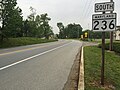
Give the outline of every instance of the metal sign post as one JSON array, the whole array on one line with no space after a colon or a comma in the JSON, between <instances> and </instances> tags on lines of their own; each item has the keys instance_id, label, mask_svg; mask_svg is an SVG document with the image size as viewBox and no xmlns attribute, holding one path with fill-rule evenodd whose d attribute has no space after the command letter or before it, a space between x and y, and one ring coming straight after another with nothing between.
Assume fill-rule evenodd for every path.
<instances>
[{"instance_id":1,"label":"metal sign post","mask_svg":"<svg viewBox=\"0 0 120 90\"><path fill-rule=\"evenodd\" d=\"M112 51L113 49L113 32L114 31L110 32L110 43L109 50ZM110 0L111 4L113 1L114 0ZM112 13L113 13L113 11L109 12Z\"/></svg>"},{"instance_id":2,"label":"metal sign post","mask_svg":"<svg viewBox=\"0 0 120 90\"><path fill-rule=\"evenodd\" d=\"M102 62L101 69L101 85L104 85L104 68L105 56L105 32L102 32L102 60L101 64ZM105 12L102 13L105 14Z\"/></svg>"},{"instance_id":3,"label":"metal sign post","mask_svg":"<svg viewBox=\"0 0 120 90\"><path fill-rule=\"evenodd\" d=\"M101 71L101 85L104 86L104 68L105 56L105 32L102 32L102 58Z\"/></svg>"},{"instance_id":4,"label":"metal sign post","mask_svg":"<svg viewBox=\"0 0 120 90\"><path fill-rule=\"evenodd\" d=\"M101 64L102 62L101 67L101 85L104 86L104 71L105 57L105 32L109 32L107 31L111 32L111 42L110 49L112 50L113 35L113 31L116 30L116 15L117 17L116 13L113 13L114 9L114 4L113 0L110 1L112 2L97 3L95 5L95 12L102 12L102 14L96 14L92 15L92 30L95 32L102 32L102 57ZM106 12L112 12L110 13L104 13Z\"/></svg>"}]
</instances>

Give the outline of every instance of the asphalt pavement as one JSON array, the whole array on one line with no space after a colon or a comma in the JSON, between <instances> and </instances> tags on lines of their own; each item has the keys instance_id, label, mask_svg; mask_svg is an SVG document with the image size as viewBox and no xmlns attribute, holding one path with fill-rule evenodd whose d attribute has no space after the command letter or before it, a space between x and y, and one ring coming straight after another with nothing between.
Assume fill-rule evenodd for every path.
<instances>
[{"instance_id":1,"label":"asphalt pavement","mask_svg":"<svg viewBox=\"0 0 120 90\"><path fill-rule=\"evenodd\" d=\"M76 54L77 56L78 51L82 44L80 41L70 40L59 40L61 41L42 44L31 45L18 47L5 49L0 49L0 90L62 90L63 87L66 82L70 71L74 61Z\"/></svg>"}]
</instances>

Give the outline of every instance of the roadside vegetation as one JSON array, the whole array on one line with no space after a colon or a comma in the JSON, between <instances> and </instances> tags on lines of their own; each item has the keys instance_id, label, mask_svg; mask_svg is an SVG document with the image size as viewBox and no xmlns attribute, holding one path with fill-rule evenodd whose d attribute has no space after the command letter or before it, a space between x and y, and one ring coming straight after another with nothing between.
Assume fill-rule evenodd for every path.
<instances>
[{"instance_id":1,"label":"roadside vegetation","mask_svg":"<svg viewBox=\"0 0 120 90\"><path fill-rule=\"evenodd\" d=\"M112 52L106 51L105 54L105 85L103 88L100 84L101 74L101 49L96 46L88 46L84 48L84 52L85 66L85 90L119 90L120 88L120 56L115 54L116 53Z\"/></svg>"},{"instance_id":2,"label":"roadside vegetation","mask_svg":"<svg viewBox=\"0 0 120 90\"><path fill-rule=\"evenodd\" d=\"M30 9L31 13L28 15L27 19L24 20L22 14L22 9L18 6L17 5L17 0L3 0L1 1L0 2L0 48L10 47L24 45L40 43L45 42L53 41L54 40L49 40L50 38L54 38L53 28L49 25L49 23L51 19L48 15L47 13L41 14L37 14L35 9L32 7L30 7ZM39 38L45 38L44 40ZM27 37L31 37L29 38L27 38Z\"/></svg>"},{"instance_id":3,"label":"roadside vegetation","mask_svg":"<svg viewBox=\"0 0 120 90\"><path fill-rule=\"evenodd\" d=\"M80 40L87 41L92 41L95 42L93 41L97 42L101 42L102 33L100 32L94 32L91 30L86 30L82 31L82 34L80 38L82 39ZM109 33L110 34L111 33L107 32L105 33L106 43L110 37Z\"/></svg>"},{"instance_id":4,"label":"roadside vegetation","mask_svg":"<svg viewBox=\"0 0 120 90\"><path fill-rule=\"evenodd\" d=\"M117 53L120 53L120 42L117 41L113 43L113 51ZM109 50L110 43L106 43L105 45L105 49L108 50ZM100 45L97 47L101 48L102 46L102 44L98 44Z\"/></svg>"},{"instance_id":5,"label":"roadside vegetation","mask_svg":"<svg viewBox=\"0 0 120 90\"><path fill-rule=\"evenodd\" d=\"M74 24L76 23L71 24L73 23L66 25L68 26L64 26L62 22L58 22L57 25L57 26L59 29L59 34L57 36L58 38L63 39L73 39L80 38L80 37L82 33L82 29L83 29L81 25L79 24Z\"/></svg>"},{"instance_id":6,"label":"roadside vegetation","mask_svg":"<svg viewBox=\"0 0 120 90\"><path fill-rule=\"evenodd\" d=\"M23 37L19 38L9 38L8 40L4 40L0 45L0 48L4 48L13 47L26 45L37 44L44 43L57 41L57 39L48 39L50 40L46 39L35 38L29 37Z\"/></svg>"}]
</instances>

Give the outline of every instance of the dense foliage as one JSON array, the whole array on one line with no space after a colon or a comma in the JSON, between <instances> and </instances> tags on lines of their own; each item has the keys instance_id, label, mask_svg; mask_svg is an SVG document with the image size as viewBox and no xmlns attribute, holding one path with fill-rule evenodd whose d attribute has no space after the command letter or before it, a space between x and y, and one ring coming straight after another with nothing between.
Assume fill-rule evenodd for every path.
<instances>
[{"instance_id":1,"label":"dense foliage","mask_svg":"<svg viewBox=\"0 0 120 90\"><path fill-rule=\"evenodd\" d=\"M4 38L5 38L9 39L8 38L25 37L36 37L49 39L50 36L53 35L52 27L49 24L49 20L50 22L51 18L49 18L47 13L39 15L36 15L36 10L34 8L30 7L31 14L30 14L26 20L23 20L22 11L17 5L17 0L1 0L0 3L0 24L1 22L0 31L0 41L2 42Z\"/></svg>"},{"instance_id":2,"label":"dense foliage","mask_svg":"<svg viewBox=\"0 0 120 90\"><path fill-rule=\"evenodd\" d=\"M102 32L94 32L91 30L85 30L82 32L83 36L85 36L85 32L89 33L88 34L88 38L91 39L101 39L102 37ZM108 39L110 38L110 33L109 32L105 32L105 38Z\"/></svg>"},{"instance_id":3,"label":"dense foliage","mask_svg":"<svg viewBox=\"0 0 120 90\"><path fill-rule=\"evenodd\" d=\"M66 27L62 24L64 23L59 22L58 24L57 22L57 25L59 29L60 33L59 31L59 36L57 37L62 38L80 38L80 37L82 33L82 28L80 24L74 24L76 23L72 24L68 24Z\"/></svg>"},{"instance_id":4,"label":"dense foliage","mask_svg":"<svg viewBox=\"0 0 120 90\"><path fill-rule=\"evenodd\" d=\"M63 39L66 38L81 38L81 35L83 35L83 36L82 40L86 40L84 41L88 40L88 38L92 40L93 39L101 39L102 37L102 32L94 32L91 30L83 30L83 29L80 24L74 24L76 23L70 24L69 24L66 26L64 26L62 22L58 22L60 23L57 23L57 27L59 28L59 34L57 35L58 37ZM110 38L110 33L108 32L105 33L105 37L106 39ZM87 36L85 36L85 33L87 33Z\"/></svg>"},{"instance_id":5,"label":"dense foliage","mask_svg":"<svg viewBox=\"0 0 120 90\"><path fill-rule=\"evenodd\" d=\"M4 37L9 37L13 36L11 37L21 36L21 32L22 28L21 30L22 26L22 15L21 17L22 13L22 10L18 7L16 7L17 3L17 1L15 0L1 0L0 5L0 21L2 25L0 29L0 38L2 41Z\"/></svg>"},{"instance_id":6,"label":"dense foliage","mask_svg":"<svg viewBox=\"0 0 120 90\"><path fill-rule=\"evenodd\" d=\"M113 51L118 52L116 53L120 53L120 42L114 42L113 45ZM109 50L110 43L106 43L105 45L105 49L108 50ZM97 46L100 48L103 46L100 44Z\"/></svg>"}]
</instances>

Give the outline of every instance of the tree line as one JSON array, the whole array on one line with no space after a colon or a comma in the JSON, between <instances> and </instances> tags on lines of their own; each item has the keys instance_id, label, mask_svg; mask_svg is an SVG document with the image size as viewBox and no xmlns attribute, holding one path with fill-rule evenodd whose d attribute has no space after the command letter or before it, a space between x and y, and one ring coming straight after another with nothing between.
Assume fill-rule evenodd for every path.
<instances>
[{"instance_id":1,"label":"tree line","mask_svg":"<svg viewBox=\"0 0 120 90\"><path fill-rule=\"evenodd\" d=\"M0 41L3 41L4 38L8 39L8 38L25 37L34 37L50 39L48 38L52 35L54 35L52 28L49 24L49 23L51 19L48 15L47 13L42 14L38 15L36 14L36 10L32 7L30 7L31 14L29 15L28 16L26 20L24 20L22 14L22 10L21 8L17 6L17 0L1 0L0 3ZM63 39L66 38L81 38L79 37L85 33L87 31L82 31L83 29L80 24L71 23L66 26L64 26L62 22L58 22L57 25L59 29L59 34L57 34L58 37ZM89 32L89 37L92 38L101 38L102 33L95 33L91 31L88 30L87 32ZM109 34L107 32L106 34L106 38L109 38Z\"/></svg>"},{"instance_id":2,"label":"tree line","mask_svg":"<svg viewBox=\"0 0 120 90\"><path fill-rule=\"evenodd\" d=\"M69 24L66 26L64 26L62 22L58 22L60 23L57 23L58 29L59 27L59 32L58 37L63 39L68 38L79 38L80 37L82 33L82 29L83 29L80 24L74 24L76 23L70 24Z\"/></svg>"},{"instance_id":3,"label":"tree line","mask_svg":"<svg viewBox=\"0 0 120 90\"><path fill-rule=\"evenodd\" d=\"M94 32L91 30L85 30L82 32L83 38L84 38L88 38L92 40L93 39L101 39L102 37L102 32ZM110 38L110 33L108 32L105 33L105 38L108 39ZM85 36L85 34L86 32L88 36L86 37Z\"/></svg>"},{"instance_id":4,"label":"tree line","mask_svg":"<svg viewBox=\"0 0 120 90\"><path fill-rule=\"evenodd\" d=\"M1 23L0 28L0 41L3 41L4 38L9 38L13 37L11 38L22 37L40 37L38 38L46 37L44 38L49 39L49 35L50 36L54 34L52 30L52 28L49 24L49 22L51 19L52 18L48 17L48 14L47 13L39 15L36 15L36 12L34 8L30 7L31 14L30 14L26 20L23 20L22 11L22 9L21 8L17 6L17 0L1 0L0 3L0 25Z\"/></svg>"}]
</instances>

